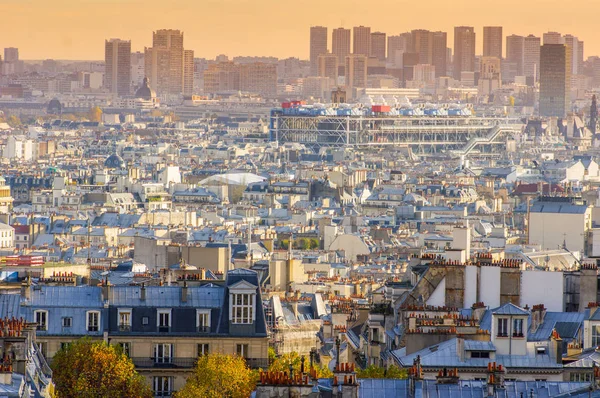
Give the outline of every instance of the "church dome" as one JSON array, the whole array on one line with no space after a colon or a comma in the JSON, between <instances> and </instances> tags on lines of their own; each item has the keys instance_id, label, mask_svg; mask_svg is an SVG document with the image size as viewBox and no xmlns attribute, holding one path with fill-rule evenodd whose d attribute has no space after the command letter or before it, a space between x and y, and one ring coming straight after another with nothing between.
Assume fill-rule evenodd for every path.
<instances>
[{"instance_id":1,"label":"church dome","mask_svg":"<svg viewBox=\"0 0 600 398\"><path fill-rule=\"evenodd\" d=\"M58 99L54 98L48 104L47 109L47 113L50 114L61 114L62 112L62 105Z\"/></svg>"},{"instance_id":2,"label":"church dome","mask_svg":"<svg viewBox=\"0 0 600 398\"><path fill-rule=\"evenodd\" d=\"M156 97L156 93L150 88L149 84L149 80L146 76L143 80L142 86L137 90L135 94L135 98L138 98L146 100L151 100Z\"/></svg>"},{"instance_id":3,"label":"church dome","mask_svg":"<svg viewBox=\"0 0 600 398\"><path fill-rule=\"evenodd\" d=\"M115 169L119 168L123 168L125 167L125 163L123 159L118 155L116 154L112 154L105 160L104 165L105 167Z\"/></svg>"}]
</instances>

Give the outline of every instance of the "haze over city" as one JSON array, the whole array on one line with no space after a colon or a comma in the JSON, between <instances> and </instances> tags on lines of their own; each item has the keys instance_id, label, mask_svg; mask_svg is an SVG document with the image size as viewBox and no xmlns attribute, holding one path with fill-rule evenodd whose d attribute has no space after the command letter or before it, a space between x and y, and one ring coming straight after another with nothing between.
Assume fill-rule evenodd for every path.
<instances>
[{"instance_id":1,"label":"haze over city","mask_svg":"<svg viewBox=\"0 0 600 398\"><path fill-rule=\"evenodd\" d=\"M414 29L447 30L451 44L454 25L474 26L479 33L482 26L503 26L505 34L538 35L550 30L573 34L586 42L586 51L590 54L600 54L600 42L594 40L600 3L594 0L585 0L575 3L553 0L507 0L500 3L486 1L454 0L409 1L405 0L381 0L372 4L361 1L330 1L308 0L298 3L273 0L185 0L176 2L129 0L100 1L94 0L60 0L48 2L41 0L2 0L0 10L6 17L0 25L0 45L10 45L21 49L22 59L48 59L98 60L103 58L101 43L107 38L114 37L132 40L132 49L139 51L150 44L149 35L151 31L162 28L180 29L186 33L186 47L195 50L196 56L211 58L219 54L236 55L256 55L306 58L308 54L308 26L317 25L327 26L331 28L364 25L391 35ZM481 52L481 40L476 51Z\"/></svg>"}]
</instances>

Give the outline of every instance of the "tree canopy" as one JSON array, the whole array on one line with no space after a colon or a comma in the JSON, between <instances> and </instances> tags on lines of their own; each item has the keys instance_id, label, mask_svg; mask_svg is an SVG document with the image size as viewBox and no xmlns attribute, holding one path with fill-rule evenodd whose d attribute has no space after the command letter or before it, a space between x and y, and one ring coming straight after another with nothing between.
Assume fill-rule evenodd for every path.
<instances>
[{"instance_id":1,"label":"tree canopy","mask_svg":"<svg viewBox=\"0 0 600 398\"><path fill-rule=\"evenodd\" d=\"M118 396L136 398L151 398L153 395L143 376L139 375L135 370L133 362L119 348L101 341L95 342L88 338L83 338L68 345L56 353L52 362L53 378L56 388L56 398L84 397L105 398Z\"/></svg>"},{"instance_id":2,"label":"tree canopy","mask_svg":"<svg viewBox=\"0 0 600 398\"><path fill-rule=\"evenodd\" d=\"M270 362L269 371L285 372L289 372L290 363L291 364L295 375L301 372L302 357L296 352L290 352L282 355L278 357L274 356L270 353ZM333 373L326 367L317 364L313 364L319 378L329 378L333 377ZM310 367L309 359L305 357L304 370L307 374Z\"/></svg>"},{"instance_id":3,"label":"tree canopy","mask_svg":"<svg viewBox=\"0 0 600 398\"><path fill-rule=\"evenodd\" d=\"M357 378L370 378L381 379L385 378L390 379L407 379L407 374L406 370L393 365L387 368L375 366L376 365L370 365L364 369L357 369Z\"/></svg>"},{"instance_id":4,"label":"tree canopy","mask_svg":"<svg viewBox=\"0 0 600 398\"><path fill-rule=\"evenodd\" d=\"M182 389L175 394L175 398L194 398L198 397L209 398L247 398L255 388L257 382L258 374L247 366L246 362L242 357L222 354L218 353L211 353L211 354L200 356L193 374L189 376L185 385Z\"/></svg>"}]
</instances>

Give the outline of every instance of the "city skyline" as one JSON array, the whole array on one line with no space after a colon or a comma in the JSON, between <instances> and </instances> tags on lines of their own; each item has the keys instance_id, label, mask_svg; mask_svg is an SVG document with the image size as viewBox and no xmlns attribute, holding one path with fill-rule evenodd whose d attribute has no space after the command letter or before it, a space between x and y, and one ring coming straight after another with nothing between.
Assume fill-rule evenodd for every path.
<instances>
[{"instance_id":1,"label":"city skyline","mask_svg":"<svg viewBox=\"0 0 600 398\"><path fill-rule=\"evenodd\" d=\"M477 35L476 54L482 54L483 26L503 26L503 37L513 34L541 36L544 32L555 31L576 36L586 42L586 55L600 55L600 43L594 43L594 7L600 12L600 5L590 1L587 13L578 16L577 9L560 2L544 2L544 8L537 7L537 2L526 5L513 0L507 0L492 15L486 5L457 1L449 5L437 0L423 4L410 4L410 15L406 12L409 2L382 0L378 7L386 12L366 12L360 7L351 7L339 1L330 1L325 4L310 0L294 12L295 18L289 19L289 4L265 0L252 2L233 0L204 2L200 5L187 1L179 1L164 11L156 0L143 3L138 0L126 0L117 4L90 2L87 8L67 0L48 4L35 0L24 3L10 2L1 5L5 15L12 15L0 28L0 47L18 47L21 52L20 58L26 60L57 59L80 60L99 60L103 58L103 41L112 38L131 40L133 52L150 46L149 32L159 29L179 29L186 34L186 46L194 51L197 57L212 58L219 54L231 56L245 55L309 58L309 26L328 26L329 32L338 27L351 28L361 25L371 27L372 32L384 32L389 36L416 29L448 32L448 43L454 43L453 32L456 25L474 26ZM55 24L45 25L43 20L62 20L67 28L62 29ZM529 10L535 10L538 18L532 19ZM270 13L268 23L264 24L265 12ZM314 7L320 7L320 13L315 16ZM92 6L95 18L89 19ZM575 27L571 22L576 19L578 23ZM26 27L24 34L17 34Z\"/></svg>"}]
</instances>

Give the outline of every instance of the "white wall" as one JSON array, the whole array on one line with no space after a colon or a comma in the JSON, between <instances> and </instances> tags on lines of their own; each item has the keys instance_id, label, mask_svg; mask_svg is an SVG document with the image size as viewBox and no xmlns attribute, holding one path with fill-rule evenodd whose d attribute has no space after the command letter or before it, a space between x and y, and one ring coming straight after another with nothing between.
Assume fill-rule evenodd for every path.
<instances>
[{"instance_id":1,"label":"white wall","mask_svg":"<svg viewBox=\"0 0 600 398\"><path fill-rule=\"evenodd\" d=\"M473 304L477 302L477 266L465 266L464 301L464 308L471 308Z\"/></svg>"},{"instance_id":2,"label":"white wall","mask_svg":"<svg viewBox=\"0 0 600 398\"><path fill-rule=\"evenodd\" d=\"M500 267L488 266L480 267L481 271L479 288L480 290L480 301L490 308L495 308L500 306Z\"/></svg>"},{"instance_id":3,"label":"white wall","mask_svg":"<svg viewBox=\"0 0 600 398\"><path fill-rule=\"evenodd\" d=\"M530 308L534 305L543 303L548 311L560 312L564 311L563 278L563 272L529 271L522 271L521 276L521 299L520 306L523 307L527 304Z\"/></svg>"},{"instance_id":4,"label":"white wall","mask_svg":"<svg viewBox=\"0 0 600 398\"><path fill-rule=\"evenodd\" d=\"M438 285L427 301L426 305L439 306L444 306L446 305L445 301L446 283L446 278L444 278Z\"/></svg>"}]
</instances>

